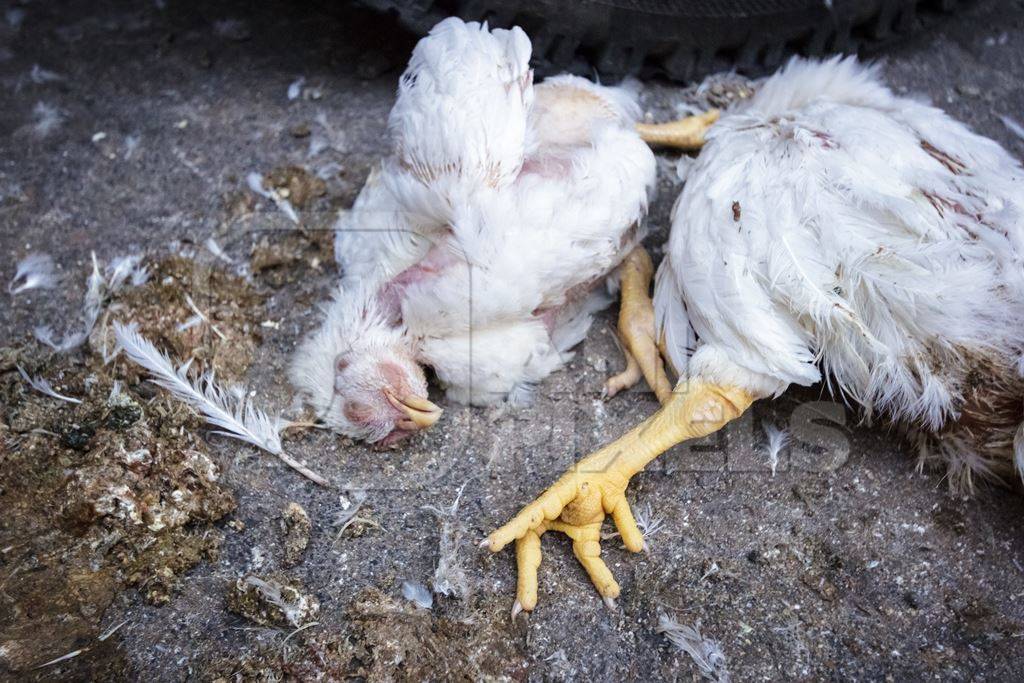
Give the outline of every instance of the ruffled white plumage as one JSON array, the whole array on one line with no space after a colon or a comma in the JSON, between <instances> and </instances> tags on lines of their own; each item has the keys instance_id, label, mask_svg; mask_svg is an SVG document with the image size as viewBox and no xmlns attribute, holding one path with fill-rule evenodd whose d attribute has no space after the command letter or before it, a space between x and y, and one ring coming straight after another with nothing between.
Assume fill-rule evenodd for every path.
<instances>
[{"instance_id":1,"label":"ruffled white plumage","mask_svg":"<svg viewBox=\"0 0 1024 683\"><path fill-rule=\"evenodd\" d=\"M358 282L361 297L381 297L381 292L397 292L396 316L416 346L417 360L433 368L453 399L482 405L529 393L526 389L565 363L570 347L582 340L594 312L610 300L600 293L603 281L643 236L641 224L656 171L653 155L632 129L639 110L631 90L599 86L574 76L560 76L535 87L528 66L531 46L522 31L490 31L484 26L446 19L418 44L401 85L389 123L395 142L395 151L371 176L352 209L339 219L335 246L347 297ZM321 343L318 373L327 371L338 347ZM329 383L329 375L305 372L297 385L311 395L310 382ZM360 328L363 323L334 314L324 326ZM298 351L296 363L310 364L300 358L314 349L307 346Z\"/></svg>"},{"instance_id":2,"label":"ruffled white plumage","mask_svg":"<svg viewBox=\"0 0 1024 683\"><path fill-rule=\"evenodd\" d=\"M839 58L824 62L795 60L765 83L750 102L724 117L711 131L674 210L672 234L658 280L655 312L668 339L671 358L689 376L738 384L761 396L780 392L790 384L810 385L822 378L862 405L867 415L879 414L934 433L958 418L972 399L969 377L982 366L1007 374L1017 365L1024 312L1021 213L1024 191L1021 167L1003 149L928 105L895 96L879 81L876 70Z\"/></svg>"},{"instance_id":3,"label":"ruffled white plumage","mask_svg":"<svg viewBox=\"0 0 1024 683\"><path fill-rule=\"evenodd\" d=\"M495 185L506 184L515 178L524 157L527 125L526 118L532 95L532 73L529 68L531 42L520 28L489 31L486 24L466 23L455 17L438 23L426 38L418 43L399 84L399 97L389 117L389 129L394 139L397 158L421 178L430 180L442 174L451 173Z\"/></svg>"}]
</instances>

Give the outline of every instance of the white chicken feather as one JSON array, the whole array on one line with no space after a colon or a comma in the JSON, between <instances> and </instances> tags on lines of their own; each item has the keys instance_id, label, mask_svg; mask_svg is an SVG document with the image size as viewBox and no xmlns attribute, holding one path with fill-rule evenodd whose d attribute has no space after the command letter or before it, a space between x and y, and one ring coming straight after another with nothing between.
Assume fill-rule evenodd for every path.
<instances>
[{"instance_id":1,"label":"white chicken feather","mask_svg":"<svg viewBox=\"0 0 1024 683\"><path fill-rule=\"evenodd\" d=\"M673 211L673 229L656 284L655 313L667 340L666 350L682 377L741 387L756 396L778 394L791 384L809 385L823 379L860 404L867 416L880 415L915 429L925 455L946 461L952 484L970 486L972 472L1005 477L1012 470L1013 438L1021 421L1024 384L1018 371L1024 308L1022 205L1024 194L1021 166L994 142L976 134L931 106L892 94L880 81L876 68L837 58L822 62L796 60L765 82L756 95L713 126Z\"/></svg>"},{"instance_id":2,"label":"white chicken feather","mask_svg":"<svg viewBox=\"0 0 1024 683\"><path fill-rule=\"evenodd\" d=\"M395 150L370 176L352 209L338 218L335 253L344 273L339 292L323 326L297 351L292 380L330 426L356 437L388 442L400 436L392 428L404 407L388 419L366 420L359 408L388 407L366 391L377 383L397 395L410 392L423 398L426 386L420 364L430 366L453 400L480 405L529 396L529 388L568 361L570 348L583 339L594 312L610 302L603 283L643 236L642 222L655 175L654 157L632 127L640 110L630 89L602 87L573 76L561 76L534 87L529 67L530 43L521 29L488 31L487 26L448 18L418 44L402 80L389 123ZM342 361L340 372L332 370L357 338L380 334L393 340L394 354L382 348ZM368 357L387 368L396 383L366 365Z\"/></svg>"}]
</instances>

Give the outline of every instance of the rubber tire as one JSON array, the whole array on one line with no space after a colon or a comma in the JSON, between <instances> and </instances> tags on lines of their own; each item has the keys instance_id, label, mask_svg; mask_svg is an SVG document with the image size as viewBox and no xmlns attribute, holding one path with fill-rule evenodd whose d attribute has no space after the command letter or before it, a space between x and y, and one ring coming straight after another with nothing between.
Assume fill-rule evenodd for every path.
<instances>
[{"instance_id":1,"label":"rubber tire","mask_svg":"<svg viewBox=\"0 0 1024 683\"><path fill-rule=\"evenodd\" d=\"M456 15L466 20L488 21L492 27L522 26L533 40L534 65L542 75L556 71L592 73L595 68L604 79L615 80L629 74L664 75L676 81L691 81L713 72L734 67L747 75L758 75L775 69L789 54L815 55L864 52L915 30L937 14L954 10L958 0L832 0L830 8L821 0L360 0L363 4L381 11L397 13L401 22L421 36L444 17Z\"/></svg>"}]
</instances>

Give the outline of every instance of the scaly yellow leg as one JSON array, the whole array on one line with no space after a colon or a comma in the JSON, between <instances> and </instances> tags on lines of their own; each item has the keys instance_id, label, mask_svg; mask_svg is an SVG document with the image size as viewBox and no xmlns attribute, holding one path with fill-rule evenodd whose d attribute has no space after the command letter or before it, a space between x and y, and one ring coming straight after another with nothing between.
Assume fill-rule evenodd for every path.
<instances>
[{"instance_id":1,"label":"scaly yellow leg","mask_svg":"<svg viewBox=\"0 0 1024 683\"><path fill-rule=\"evenodd\" d=\"M650 284L653 273L653 263L643 246L638 246L626 258L620 267L621 292L618 335L622 344L627 366L623 372L608 379L603 391L608 398L634 385L642 374L662 405L667 401L672 391L672 386L666 374L664 364L655 337L655 322L653 304L649 294Z\"/></svg>"},{"instance_id":2,"label":"scaly yellow leg","mask_svg":"<svg viewBox=\"0 0 1024 683\"><path fill-rule=\"evenodd\" d=\"M688 117L668 123L656 124L638 123L635 128L643 140L652 145L673 147L689 151L699 150L704 144L706 131L719 119L719 110L712 109L702 114Z\"/></svg>"},{"instance_id":3,"label":"scaly yellow leg","mask_svg":"<svg viewBox=\"0 0 1024 683\"><path fill-rule=\"evenodd\" d=\"M481 545L496 553L515 540L518 569L517 600L512 612L533 610L537 601L537 572L541 559L540 537L548 530L560 531L572 538L574 552L602 597L611 606L621 590L600 556L600 529L606 515L611 515L628 550L639 553L643 548L643 537L636 525L624 493L630 479L656 457L675 444L712 433L743 413L755 398L743 389L692 382L676 388L660 410L619 439L581 460L535 500L524 508L506 524L489 535Z\"/></svg>"}]
</instances>

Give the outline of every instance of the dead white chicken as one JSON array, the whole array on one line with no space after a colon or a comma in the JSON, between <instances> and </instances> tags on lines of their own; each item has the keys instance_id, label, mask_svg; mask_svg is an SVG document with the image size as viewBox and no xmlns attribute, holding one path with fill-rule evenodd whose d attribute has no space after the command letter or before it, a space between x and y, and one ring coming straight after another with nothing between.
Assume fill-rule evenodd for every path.
<instances>
[{"instance_id":1,"label":"dead white chicken","mask_svg":"<svg viewBox=\"0 0 1024 683\"><path fill-rule=\"evenodd\" d=\"M611 513L628 550L641 551L644 542L623 495L630 478L672 445L714 432L744 412L756 399L780 395L790 384L810 385L825 379L832 390L858 404L868 417L882 418L907 429L925 461L942 462L955 489L970 488L975 477L1010 482L1024 469L1024 384L1021 361L1024 320L1023 168L1000 147L930 106L894 95L879 79L876 69L837 58L822 62L796 60L765 82L751 100L729 112L712 128L675 207L667 255L658 272L653 306L660 334L644 333L649 352L638 356L646 375L660 374L655 337L681 378L658 412L623 437L581 461L536 500L484 542L494 552L515 540L519 567L518 605L528 610L536 605L540 536L546 529L566 532L601 595L612 601L620 589L600 557L599 532L606 513Z\"/></svg>"},{"instance_id":2,"label":"dead white chicken","mask_svg":"<svg viewBox=\"0 0 1024 683\"><path fill-rule=\"evenodd\" d=\"M325 422L339 432L386 445L436 422L441 410L428 400L424 366L430 366L451 400L478 405L527 400L534 385L569 360L569 350L584 337L594 313L609 302L607 282L643 236L642 222L655 175L654 156L633 129L639 107L627 89L603 87L573 76L554 77L535 87L529 64L531 44L521 29L489 31L485 25L447 18L417 45L400 83L398 97L388 122L395 149L369 177L354 206L337 223L336 254L344 275L322 325L297 350L292 369L293 382Z\"/></svg>"}]
</instances>

